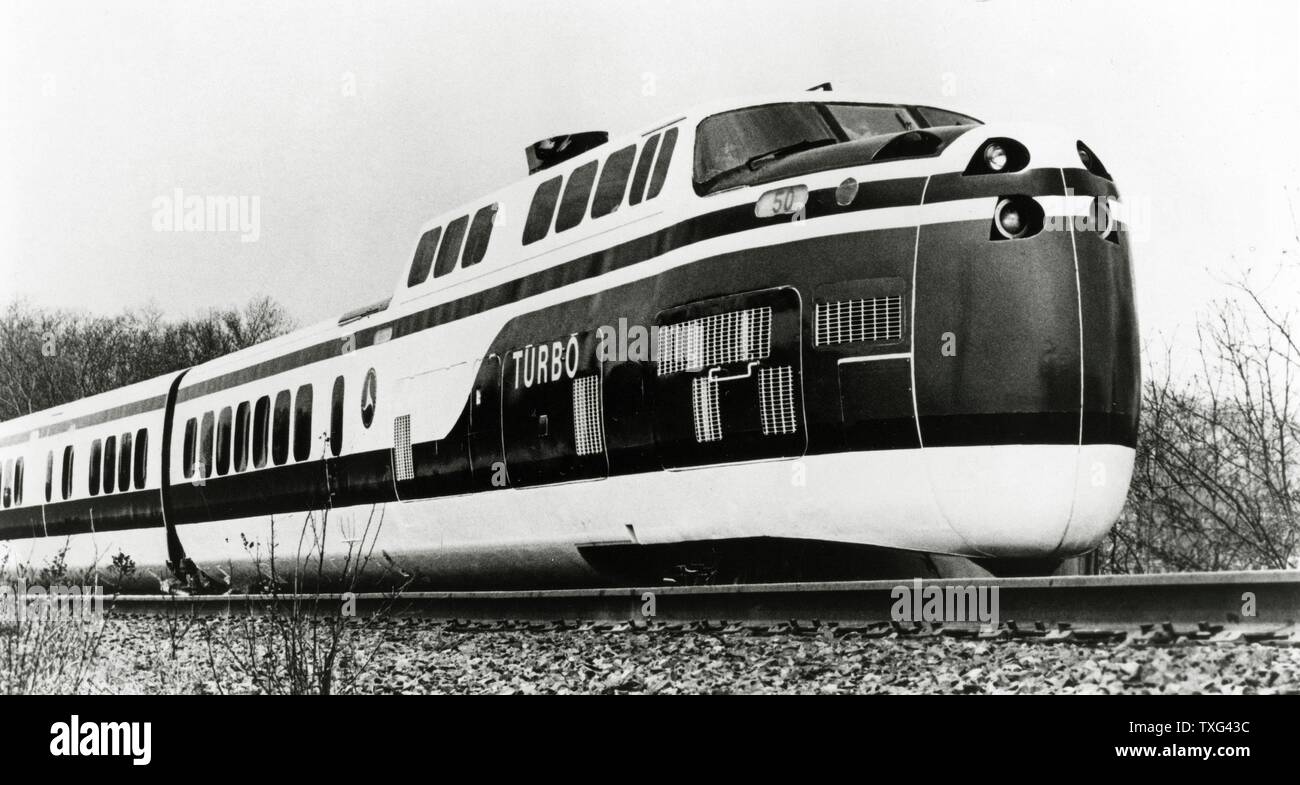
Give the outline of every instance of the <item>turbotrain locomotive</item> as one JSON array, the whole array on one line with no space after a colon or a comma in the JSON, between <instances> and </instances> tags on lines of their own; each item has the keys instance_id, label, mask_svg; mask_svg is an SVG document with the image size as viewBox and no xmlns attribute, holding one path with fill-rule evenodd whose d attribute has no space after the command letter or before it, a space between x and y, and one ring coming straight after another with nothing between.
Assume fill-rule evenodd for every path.
<instances>
[{"instance_id":1,"label":"turbotrain locomotive","mask_svg":"<svg viewBox=\"0 0 1300 785\"><path fill-rule=\"evenodd\" d=\"M1096 547L1121 512L1133 464L1139 400L1138 351L1130 255L1115 182L1082 140L1035 125L991 125L939 108L850 98L824 90L703 107L616 139L598 131L552 137L528 148L529 177L426 223L389 299L198 366L0 424L0 557L9 565L101 566L125 553L142 581L171 573L193 588L220 588L255 579L276 540L282 553L319 552L321 575L340 579L362 549L386 578L417 587L558 586L636 581L851 577L929 569L955 556L999 573L1040 571ZM914 556L929 567L891 561L880 554Z\"/></svg>"}]
</instances>

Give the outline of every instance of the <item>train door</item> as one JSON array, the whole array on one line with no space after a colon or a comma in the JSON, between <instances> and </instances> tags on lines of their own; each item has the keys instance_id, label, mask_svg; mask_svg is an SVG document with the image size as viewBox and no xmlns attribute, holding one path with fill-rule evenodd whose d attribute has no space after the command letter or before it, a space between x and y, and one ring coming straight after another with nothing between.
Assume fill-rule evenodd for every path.
<instances>
[{"instance_id":1,"label":"train door","mask_svg":"<svg viewBox=\"0 0 1300 785\"><path fill-rule=\"evenodd\" d=\"M662 467L670 469L741 461L799 457L807 447L807 430L802 397L801 304L798 292L789 286L690 303L661 312L656 319L658 361L654 381L654 415L656 444Z\"/></svg>"},{"instance_id":2,"label":"train door","mask_svg":"<svg viewBox=\"0 0 1300 785\"><path fill-rule=\"evenodd\" d=\"M597 336L589 331L513 349L505 359L502 381L502 424L509 481L513 487L605 478L609 472L603 420L601 363L597 356Z\"/></svg>"},{"instance_id":3,"label":"train door","mask_svg":"<svg viewBox=\"0 0 1300 785\"><path fill-rule=\"evenodd\" d=\"M501 424L501 360L494 354L484 359L479 368L471 395L469 441L472 481L475 489L487 489L495 487L504 487L508 484Z\"/></svg>"},{"instance_id":4,"label":"train door","mask_svg":"<svg viewBox=\"0 0 1300 785\"><path fill-rule=\"evenodd\" d=\"M324 468L326 481L327 503L330 508L337 506L342 493L342 482L344 475L341 465L344 443L345 399L346 383L344 375L339 375L334 380L331 391L329 414L329 427L326 435ZM237 417L237 423L242 421Z\"/></svg>"}]
</instances>

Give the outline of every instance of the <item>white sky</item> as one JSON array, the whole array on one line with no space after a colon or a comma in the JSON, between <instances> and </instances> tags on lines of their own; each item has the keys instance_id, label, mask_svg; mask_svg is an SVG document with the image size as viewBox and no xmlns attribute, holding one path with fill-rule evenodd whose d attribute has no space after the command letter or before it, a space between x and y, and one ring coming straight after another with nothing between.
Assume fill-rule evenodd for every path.
<instances>
[{"instance_id":1,"label":"white sky","mask_svg":"<svg viewBox=\"0 0 1300 785\"><path fill-rule=\"evenodd\" d=\"M1147 339L1190 325L1197 310L1244 267L1298 266L1300 206L1297 121L1300 117L1300 22L1291 2L909 2L505 2L81 2L4 2L0 25L0 302L23 296L36 304L110 312L151 301L175 316L272 293L305 324L387 295L413 251L419 226L431 216L523 176L523 147L541 137L574 130L628 131L704 100L803 88L829 79L837 86L948 107L988 120L1030 120L1068 128L1089 143L1116 176L1125 199L1150 207L1150 235L1135 246L1142 332ZM160 233L152 230L153 200L177 188L187 193L258 196L261 208L260 240L243 244L236 233Z\"/></svg>"}]
</instances>

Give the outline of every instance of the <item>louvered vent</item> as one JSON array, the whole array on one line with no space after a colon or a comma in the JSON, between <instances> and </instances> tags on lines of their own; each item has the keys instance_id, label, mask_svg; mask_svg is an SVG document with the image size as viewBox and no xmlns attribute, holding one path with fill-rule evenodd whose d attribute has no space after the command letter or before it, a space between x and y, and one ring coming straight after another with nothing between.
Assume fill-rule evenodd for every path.
<instances>
[{"instance_id":1,"label":"louvered vent","mask_svg":"<svg viewBox=\"0 0 1300 785\"><path fill-rule=\"evenodd\" d=\"M589 375L573 379L573 410L576 452L580 456L602 453L604 449L599 375Z\"/></svg>"},{"instance_id":2,"label":"louvered vent","mask_svg":"<svg viewBox=\"0 0 1300 785\"><path fill-rule=\"evenodd\" d=\"M817 303L815 313L815 345L820 346L846 343L867 342L888 342L902 340L902 295L893 295L882 297Z\"/></svg>"},{"instance_id":3,"label":"louvered vent","mask_svg":"<svg viewBox=\"0 0 1300 785\"><path fill-rule=\"evenodd\" d=\"M729 363L763 359L770 354L772 310L769 306L717 314L659 328L659 349L658 376L684 371L696 371Z\"/></svg>"},{"instance_id":4,"label":"louvered vent","mask_svg":"<svg viewBox=\"0 0 1300 785\"><path fill-rule=\"evenodd\" d=\"M692 383L692 394L695 435L697 442L702 443L718 441L722 439L721 419L719 410L718 383L709 377L695 378Z\"/></svg>"},{"instance_id":5,"label":"louvered vent","mask_svg":"<svg viewBox=\"0 0 1300 785\"><path fill-rule=\"evenodd\" d=\"M394 420L394 463L396 479L400 481L414 479L414 474L410 427L410 415L401 415Z\"/></svg>"},{"instance_id":6,"label":"louvered vent","mask_svg":"<svg viewBox=\"0 0 1300 785\"><path fill-rule=\"evenodd\" d=\"M760 369L759 376L760 410L762 431L764 435L773 435L794 433L797 429L793 388L793 369L789 365L775 368Z\"/></svg>"}]
</instances>

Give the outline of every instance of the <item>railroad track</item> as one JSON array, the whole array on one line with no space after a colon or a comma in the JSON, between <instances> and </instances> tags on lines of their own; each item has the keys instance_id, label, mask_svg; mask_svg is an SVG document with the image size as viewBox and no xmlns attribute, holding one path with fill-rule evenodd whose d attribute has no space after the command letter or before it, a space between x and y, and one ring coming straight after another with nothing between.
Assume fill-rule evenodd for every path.
<instances>
[{"instance_id":1,"label":"railroad track","mask_svg":"<svg viewBox=\"0 0 1300 785\"><path fill-rule=\"evenodd\" d=\"M296 602L298 607L334 615L346 607L358 616L376 614L446 621L468 630L579 625L615 628L732 629L878 633L978 635L991 638L1038 637L1053 641L1122 635L1162 642L1186 639L1216 642L1263 641L1300 645L1300 571L1257 571L1251 572L1048 577L677 586L522 591L422 592L387 594L216 595L212 596L127 595L106 599L110 614L190 613L207 615L270 613ZM937 595L944 604L938 618L926 613L926 602Z\"/></svg>"}]
</instances>

